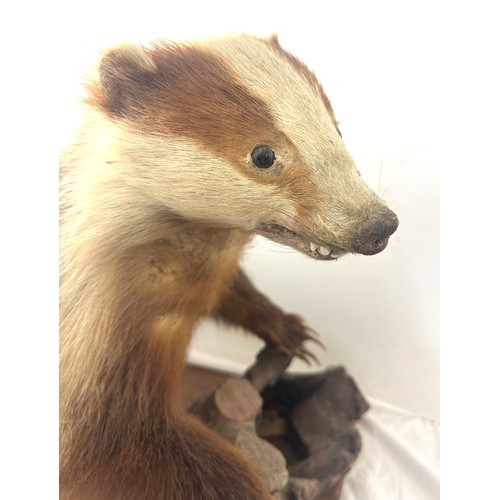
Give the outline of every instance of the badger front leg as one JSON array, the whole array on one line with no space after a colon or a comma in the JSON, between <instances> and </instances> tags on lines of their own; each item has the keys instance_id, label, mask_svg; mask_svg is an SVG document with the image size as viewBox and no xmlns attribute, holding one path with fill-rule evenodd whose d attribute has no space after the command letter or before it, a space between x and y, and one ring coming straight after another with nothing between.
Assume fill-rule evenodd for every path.
<instances>
[{"instance_id":1,"label":"badger front leg","mask_svg":"<svg viewBox=\"0 0 500 500\"><path fill-rule=\"evenodd\" d=\"M291 357L296 356L311 364L311 361L318 362L316 356L303 346L305 341L311 340L322 346L317 335L313 330L306 326L304 321L299 315L286 313L256 289L243 271L239 269L232 284L222 297L217 309L213 313L214 317L234 325L240 326L256 335L265 341L267 345L280 349Z\"/></svg>"}]
</instances>

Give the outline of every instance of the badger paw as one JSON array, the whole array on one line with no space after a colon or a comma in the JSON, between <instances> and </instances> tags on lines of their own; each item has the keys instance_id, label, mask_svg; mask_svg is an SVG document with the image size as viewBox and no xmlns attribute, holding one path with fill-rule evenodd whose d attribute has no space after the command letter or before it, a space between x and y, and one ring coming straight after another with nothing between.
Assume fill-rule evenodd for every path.
<instances>
[{"instance_id":1,"label":"badger paw","mask_svg":"<svg viewBox=\"0 0 500 500\"><path fill-rule=\"evenodd\" d=\"M295 356L303 360L309 365L315 364L319 365L320 363L316 355L304 346L305 341L311 341L319 345L322 349L326 349L319 336L316 332L306 325L304 321L300 316L293 314L285 314L282 334L277 342L270 341L269 343L279 350L291 357Z\"/></svg>"}]
</instances>

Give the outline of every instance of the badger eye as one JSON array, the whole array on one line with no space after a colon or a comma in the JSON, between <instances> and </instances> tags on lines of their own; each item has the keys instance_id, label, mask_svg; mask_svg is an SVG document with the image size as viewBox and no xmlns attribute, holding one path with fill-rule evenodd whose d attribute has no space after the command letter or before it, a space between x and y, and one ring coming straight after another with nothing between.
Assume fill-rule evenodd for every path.
<instances>
[{"instance_id":1,"label":"badger eye","mask_svg":"<svg viewBox=\"0 0 500 500\"><path fill-rule=\"evenodd\" d=\"M269 147L265 146L258 146L252 151L251 156L253 162L255 166L259 168L266 169L270 167L274 164L275 159L275 155L273 151Z\"/></svg>"}]
</instances>

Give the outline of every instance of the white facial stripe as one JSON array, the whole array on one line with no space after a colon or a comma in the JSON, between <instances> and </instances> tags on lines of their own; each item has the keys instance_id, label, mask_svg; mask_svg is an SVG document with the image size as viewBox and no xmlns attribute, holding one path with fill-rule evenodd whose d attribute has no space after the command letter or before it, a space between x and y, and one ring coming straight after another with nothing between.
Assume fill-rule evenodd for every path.
<instances>
[{"instance_id":1,"label":"white facial stripe","mask_svg":"<svg viewBox=\"0 0 500 500\"><path fill-rule=\"evenodd\" d=\"M279 129L283 131L294 143L303 159L310 165L316 165L325 161L325 153L333 150L332 145L344 149L330 116L319 93L311 87L310 82L302 75L291 64L264 41L250 37L240 37L229 41L219 40L211 43L210 47L226 60L247 86L270 106ZM253 62L259 60L258 68Z\"/></svg>"},{"instance_id":2,"label":"white facial stripe","mask_svg":"<svg viewBox=\"0 0 500 500\"><path fill-rule=\"evenodd\" d=\"M95 164L105 165L109 176L115 175L118 182L123 182L130 186L134 186L157 202L188 218L203 220L209 218L211 222L232 225L236 222L246 225L245 229L253 230L260 220L268 220L276 209L276 218L289 204L273 185L256 182L244 175L224 159L211 156L199 145L177 137L164 137L138 133L115 124L96 112L91 124L87 128L87 133L92 135L87 142L93 144L100 143L104 147L92 150L92 154L101 157L95 159Z\"/></svg>"}]
</instances>

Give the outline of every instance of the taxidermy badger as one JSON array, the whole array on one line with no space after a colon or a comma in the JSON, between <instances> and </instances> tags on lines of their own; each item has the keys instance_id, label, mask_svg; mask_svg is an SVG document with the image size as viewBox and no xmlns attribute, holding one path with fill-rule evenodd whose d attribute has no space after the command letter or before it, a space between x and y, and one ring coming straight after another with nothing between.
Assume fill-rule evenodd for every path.
<instances>
[{"instance_id":1,"label":"taxidermy badger","mask_svg":"<svg viewBox=\"0 0 500 500\"><path fill-rule=\"evenodd\" d=\"M62 499L217 499L260 500L271 497L248 461L233 447L182 409L176 393L193 329L201 317L211 316L247 329L271 345L280 347L293 356L310 357L302 343L311 337L300 317L284 312L255 289L238 264L243 247L257 233L320 260L334 260L347 253L375 254L384 249L399 220L366 185L344 146L330 102L312 72L280 46L276 38L266 39L240 35L201 43L181 44L158 43L149 47L126 45L109 50L101 59L97 76L89 83L85 118L77 141L61 155L60 294L60 490Z\"/></svg>"}]
</instances>

